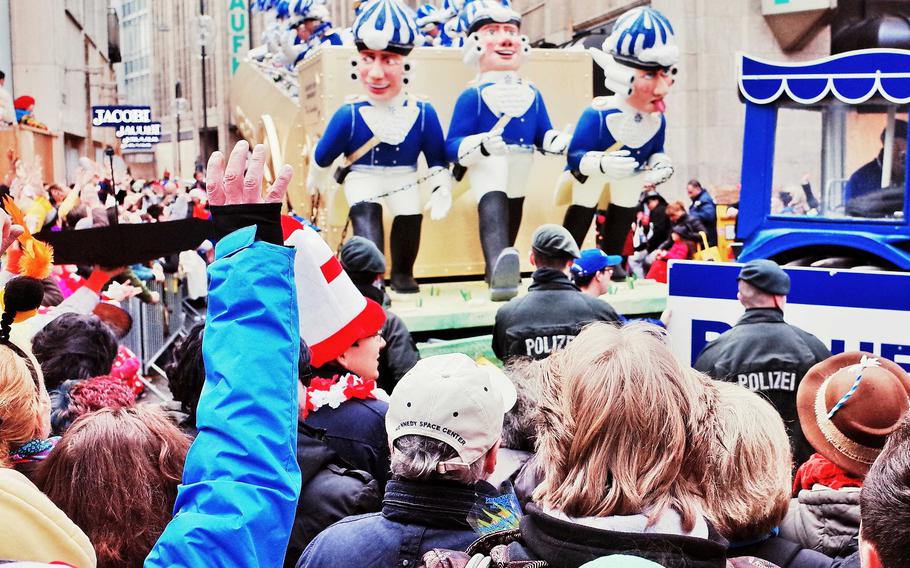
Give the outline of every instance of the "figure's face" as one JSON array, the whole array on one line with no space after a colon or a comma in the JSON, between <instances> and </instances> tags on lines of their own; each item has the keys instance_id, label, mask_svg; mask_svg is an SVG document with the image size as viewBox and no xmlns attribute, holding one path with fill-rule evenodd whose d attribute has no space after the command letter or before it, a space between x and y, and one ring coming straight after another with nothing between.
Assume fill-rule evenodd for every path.
<instances>
[{"instance_id":1,"label":"figure's face","mask_svg":"<svg viewBox=\"0 0 910 568\"><path fill-rule=\"evenodd\" d=\"M379 333L373 335L359 340L345 351L337 360L344 368L366 380L377 380L379 373L379 360L380 350L387 344Z\"/></svg>"},{"instance_id":2,"label":"figure's face","mask_svg":"<svg viewBox=\"0 0 910 568\"><path fill-rule=\"evenodd\" d=\"M311 33L306 23L300 25L296 28L296 32L299 39L305 41L309 39L311 35Z\"/></svg>"},{"instance_id":3,"label":"figure's face","mask_svg":"<svg viewBox=\"0 0 910 568\"><path fill-rule=\"evenodd\" d=\"M518 69L523 61L523 54L518 25L508 23L504 24L493 23L483 26L478 31L480 42L484 49L479 61L480 72L499 71L513 71Z\"/></svg>"},{"instance_id":4,"label":"figure's face","mask_svg":"<svg viewBox=\"0 0 910 568\"><path fill-rule=\"evenodd\" d=\"M370 98L380 101L387 101L393 99L401 92L405 70L404 56L386 51L364 50L360 52L360 61L358 67L360 80Z\"/></svg>"},{"instance_id":5,"label":"figure's face","mask_svg":"<svg viewBox=\"0 0 910 568\"><path fill-rule=\"evenodd\" d=\"M648 70L634 69L635 78L633 84L633 91L627 100L629 105L637 110L645 113L664 112L666 108L664 99L675 81L673 74L668 70Z\"/></svg>"},{"instance_id":6,"label":"figure's face","mask_svg":"<svg viewBox=\"0 0 910 568\"><path fill-rule=\"evenodd\" d=\"M306 30L309 35L312 35L321 22L318 20L306 20L302 26Z\"/></svg>"}]
</instances>

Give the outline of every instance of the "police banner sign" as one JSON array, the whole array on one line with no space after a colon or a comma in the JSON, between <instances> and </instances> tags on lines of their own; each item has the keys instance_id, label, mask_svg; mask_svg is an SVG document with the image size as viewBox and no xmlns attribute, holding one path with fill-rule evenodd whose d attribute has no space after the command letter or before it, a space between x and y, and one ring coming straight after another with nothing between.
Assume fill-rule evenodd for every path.
<instances>
[{"instance_id":1,"label":"police banner sign","mask_svg":"<svg viewBox=\"0 0 910 568\"><path fill-rule=\"evenodd\" d=\"M860 350L870 352L894 361L910 372L910 274L890 272L873 272L808 268L785 268L791 279L792 284L785 308L786 321L815 335L835 353ZM672 351L682 361L692 364L706 344L734 325L745 310L737 299L737 278L741 265L729 263L674 261L670 263L668 307L670 311L669 333ZM788 377L777 377L781 381L792 380Z\"/></svg>"}]
</instances>

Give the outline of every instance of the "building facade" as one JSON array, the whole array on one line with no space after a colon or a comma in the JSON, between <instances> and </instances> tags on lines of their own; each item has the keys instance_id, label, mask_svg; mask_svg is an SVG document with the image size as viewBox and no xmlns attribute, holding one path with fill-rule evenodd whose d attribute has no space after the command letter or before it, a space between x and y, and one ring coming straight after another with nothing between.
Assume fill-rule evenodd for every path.
<instances>
[{"instance_id":1,"label":"building facade","mask_svg":"<svg viewBox=\"0 0 910 568\"><path fill-rule=\"evenodd\" d=\"M29 95L36 99L34 116L48 126L53 135L53 179L59 182L73 183L79 157L85 155L99 162L103 162L105 146L116 144L113 129L96 128L91 125L91 106L117 104L118 93L108 32L110 0L32 0L28 2L4 2L7 12L0 11L0 18L8 22L8 31L10 66L6 71L10 81L8 85L14 97Z\"/></svg>"}]
</instances>

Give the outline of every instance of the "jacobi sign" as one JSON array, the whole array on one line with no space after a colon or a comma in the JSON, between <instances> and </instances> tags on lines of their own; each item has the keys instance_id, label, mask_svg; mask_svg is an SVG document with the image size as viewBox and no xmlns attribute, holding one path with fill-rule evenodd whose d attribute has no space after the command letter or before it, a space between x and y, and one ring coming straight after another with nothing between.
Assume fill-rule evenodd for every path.
<instances>
[{"instance_id":1,"label":"jacobi sign","mask_svg":"<svg viewBox=\"0 0 910 568\"><path fill-rule=\"evenodd\" d=\"M151 114L151 108L147 106L92 106L92 125L96 127L119 127L123 125L131 125L148 124L152 123Z\"/></svg>"},{"instance_id":2,"label":"jacobi sign","mask_svg":"<svg viewBox=\"0 0 910 568\"><path fill-rule=\"evenodd\" d=\"M784 311L786 321L815 335L835 353L859 350L870 352L894 361L910 372L910 274L893 272L872 272L808 268L784 268L791 278L792 286ZM669 333L671 348L678 359L691 365L706 344L734 325L745 310L737 299L737 276L742 265L730 263L671 261L669 271L669 294L667 307L670 311Z\"/></svg>"}]
</instances>

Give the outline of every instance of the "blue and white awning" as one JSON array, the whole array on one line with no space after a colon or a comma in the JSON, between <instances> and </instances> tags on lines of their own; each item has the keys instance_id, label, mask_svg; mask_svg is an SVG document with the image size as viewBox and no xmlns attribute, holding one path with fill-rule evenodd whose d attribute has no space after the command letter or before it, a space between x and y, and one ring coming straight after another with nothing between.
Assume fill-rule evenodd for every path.
<instances>
[{"instance_id":1,"label":"blue and white awning","mask_svg":"<svg viewBox=\"0 0 910 568\"><path fill-rule=\"evenodd\" d=\"M748 101L758 104L774 103L783 95L800 104L813 104L830 95L845 103L859 104L877 95L895 104L904 104L910 102L910 51L895 49L866 49L839 54L815 61L776 63L741 55L738 78L741 93Z\"/></svg>"}]
</instances>

